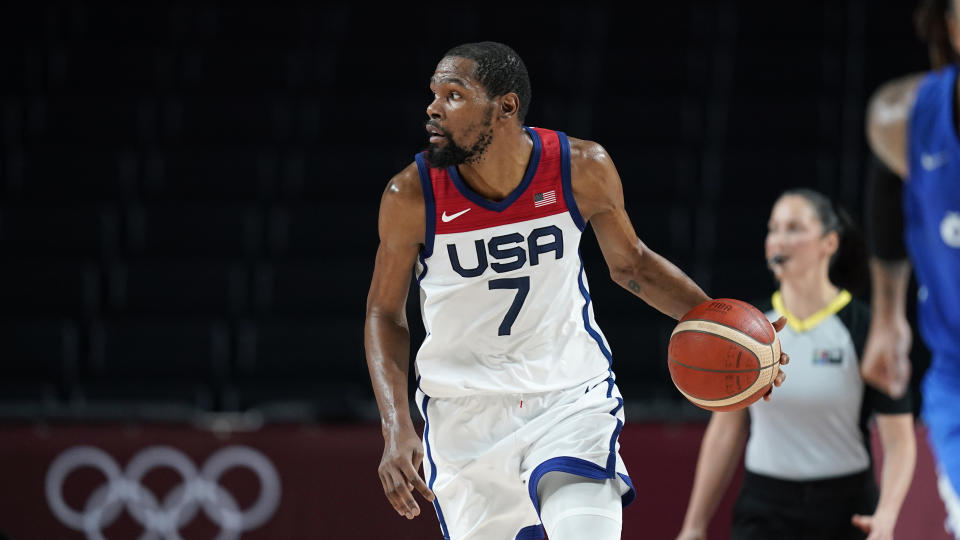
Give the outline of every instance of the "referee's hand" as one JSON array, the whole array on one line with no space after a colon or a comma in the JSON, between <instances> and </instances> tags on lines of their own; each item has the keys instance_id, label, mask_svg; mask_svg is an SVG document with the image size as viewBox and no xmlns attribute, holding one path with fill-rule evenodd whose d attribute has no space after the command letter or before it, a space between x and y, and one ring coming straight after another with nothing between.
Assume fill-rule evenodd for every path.
<instances>
[{"instance_id":1,"label":"referee's hand","mask_svg":"<svg viewBox=\"0 0 960 540\"><path fill-rule=\"evenodd\" d=\"M780 317L778 320L772 323L775 330L779 332L784 328L787 322L786 317ZM780 387L786 378L786 374L780 369L774 381L774 386ZM789 363L789 357L785 352L781 351L780 362L781 367ZM764 400L769 401L773 390L772 386L769 391L763 396Z\"/></svg>"},{"instance_id":2,"label":"referee's hand","mask_svg":"<svg viewBox=\"0 0 960 540\"><path fill-rule=\"evenodd\" d=\"M858 528L869 535L866 540L893 540L893 533L895 526L895 517L882 512L879 512L872 515L856 515L852 516L851 523Z\"/></svg>"}]
</instances>

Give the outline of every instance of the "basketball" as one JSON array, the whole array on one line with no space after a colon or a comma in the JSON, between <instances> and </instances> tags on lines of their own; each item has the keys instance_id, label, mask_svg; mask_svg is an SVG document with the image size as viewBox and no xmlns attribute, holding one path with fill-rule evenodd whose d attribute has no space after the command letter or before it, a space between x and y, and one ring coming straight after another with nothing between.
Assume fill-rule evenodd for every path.
<instances>
[{"instance_id":1,"label":"basketball","mask_svg":"<svg viewBox=\"0 0 960 540\"><path fill-rule=\"evenodd\" d=\"M750 304L735 299L721 298L702 303L691 310L678 322L670 337L668 348L668 364L671 377L678 390L693 404L710 411L729 411L745 408L759 399L769 390L778 373L781 348L775 329L762 312Z\"/></svg>"}]
</instances>

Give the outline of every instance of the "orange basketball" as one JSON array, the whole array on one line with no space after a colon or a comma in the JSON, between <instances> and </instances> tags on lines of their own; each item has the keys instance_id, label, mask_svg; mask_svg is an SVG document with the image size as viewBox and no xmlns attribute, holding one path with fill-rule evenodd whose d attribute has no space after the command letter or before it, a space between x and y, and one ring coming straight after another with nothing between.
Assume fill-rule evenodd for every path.
<instances>
[{"instance_id":1,"label":"orange basketball","mask_svg":"<svg viewBox=\"0 0 960 540\"><path fill-rule=\"evenodd\" d=\"M668 349L668 363L671 377L676 387L689 401L702 408L715 411L726 411L742 409L760 399L770 388L779 371L780 343L775 330L764 314L752 305L735 299L721 298L702 303L694 308L681 319L671 334Z\"/></svg>"}]
</instances>

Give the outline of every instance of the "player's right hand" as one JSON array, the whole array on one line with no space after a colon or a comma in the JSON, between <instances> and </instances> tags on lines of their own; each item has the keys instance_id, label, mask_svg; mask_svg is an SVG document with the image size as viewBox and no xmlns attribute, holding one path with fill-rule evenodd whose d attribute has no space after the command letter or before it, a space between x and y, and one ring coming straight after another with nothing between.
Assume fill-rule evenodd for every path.
<instances>
[{"instance_id":1,"label":"player's right hand","mask_svg":"<svg viewBox=\"0 0 960 540\"><path fill-rule=\"evenodd\" d=\"M907 389L910 378L911 367L908 355L911 347L912 334L908 321L903 317L882 318L874 317L871 322L861 365L861 374L864 380L879 390L895 398L903 396Z\"/></svg>"},{"instance_id":2,"label":"player's right hand","mask_svg":"<svg viewBox=\"0 0 960 540\"><path fill-rule=\"evenodd\" d=\"M433 501L434 495L418 472L424 456L422 441L413 430L409 429L404 432L385 436L385 449L378 470L379 476L386 496L397 512L408 519L412 519L420 514L420 508L413 496L413 490L417 491L428 501Z\"/></svg>"},{"instance_id":3,"label":"player's right hand","mask_svg":"<svg viewBox=\"0 0 960 540\"><path fill-rule=\"evenodd\" d=\"M774 387L778 387L782 385L786 378L786 375L781 368L775 378L773 386L764 394L763 399L768 402L771 398L772 392ZM780 332L787 324L787 319L782 316L771 324L776 332ZM779 361L781 366L788 364L790 360L789 355L781 350L781 355Z\"/></svg>"}]
</instances>

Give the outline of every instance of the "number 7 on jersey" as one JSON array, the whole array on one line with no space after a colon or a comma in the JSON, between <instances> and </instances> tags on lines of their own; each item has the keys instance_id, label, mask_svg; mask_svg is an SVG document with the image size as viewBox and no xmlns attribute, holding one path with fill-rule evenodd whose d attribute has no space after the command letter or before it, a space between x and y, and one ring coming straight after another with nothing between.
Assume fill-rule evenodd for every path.
<instances>
[{"instance_id":1,"label":"number 7 on jersey","mask_svg":"<svg viewBox=\"0 0 960 540\"><path fill-rule=\"evenodd\" d=\"M500 336L510 335L512 326L516 319L529 292L530 286L530 279L528 275L523 277L495 279L489 281L489 290L516 289L517 292L512 303L499 327L498 334Z\"/></svg>"}]
</instances>

